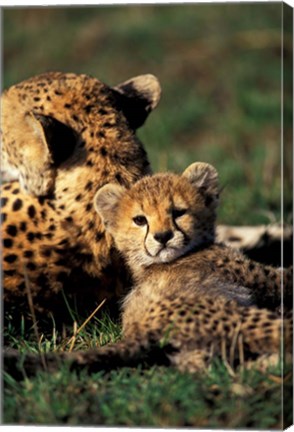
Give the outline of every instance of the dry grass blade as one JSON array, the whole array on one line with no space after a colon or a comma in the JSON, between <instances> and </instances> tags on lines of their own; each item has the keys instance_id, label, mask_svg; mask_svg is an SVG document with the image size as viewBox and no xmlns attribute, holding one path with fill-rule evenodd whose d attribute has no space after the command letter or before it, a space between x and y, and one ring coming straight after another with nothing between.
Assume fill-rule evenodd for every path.
<instances>
[{"instance_id":1,"label":"dry grass blade","mask_svg":"<svg viewBox=\"0 0 294 432\"><path fill-rule=\"evenodd\" d=\"M73 328L73 335L68 343L71 341L71 346L70 344L69 352L71 352L74 346L76 339L78 329L77 328L77 323L78 322L74 321Z\"/></svg>"},{"instance_id":2,"label":"dry grass blade","mask_svg":"<svg viewBox=\"0 0 294 432\"><path fill-rule=\"evenodd\" d=\"M240 368L243 369L244 367L245 362L244 355L243 335L241 334L239 334L238 339L238 344L239 356Z\"/></svg>"},{"instance_id":3,"label":"dry grass blade","mask_svg":"<svg viewBox=\"0 0 294 432\"><path fill-rule=\"evenodd\" d=\"M83 329L98 311L104 304L106 301L106 297L96 308L83 323L78 329L76 329L77 325L75 321L74 324L74 333L72 337L66 342L65 346L70 345L69 351L72 351L77 336Z\"/></svg>"},{"instance_id":4,"label":"dry grass blade","mask_svg":"<svg viewBox=\"0 0 294 432\"><path fill-rule=\"evenodd\" d=\"M231 366L234 362L235 354L235 351L239 334L241 327L241 323L240 321L236 328L234 332L232 340L232 345L231 343L230 350L229 359Z\"/></svg>"},{"instance_id":5,"label":"dry grass blade","mask_svg":"<svg viewBox=\"0 0 294 432\"><path fill-rule=\"evenodd\" d=\"M225 365L228 372L230 376L234 377L235 375L235 374L232 368L227 359L227 354L226 349L227 351L226 341L224 337L222 337L221 342L221 355L224 365Z\"/></svg>"},{"instance_id":6,"label":"dry grass blade","mask_svg":"<svg viewBox=\"0 0 294 432\"><path fill-rule=\"evenodd\" d=\"M44 370L47 371L47 366L44 354L41 350L40 348L42 339L39 334L38 328L35 311L33 301L30 284L27 272L25 265L23 267L23 271L25 282L27 296L30 313L31 313L33 322L33 327L36 339L37 340L39 353Z\"/></svg>"}]
</instances>

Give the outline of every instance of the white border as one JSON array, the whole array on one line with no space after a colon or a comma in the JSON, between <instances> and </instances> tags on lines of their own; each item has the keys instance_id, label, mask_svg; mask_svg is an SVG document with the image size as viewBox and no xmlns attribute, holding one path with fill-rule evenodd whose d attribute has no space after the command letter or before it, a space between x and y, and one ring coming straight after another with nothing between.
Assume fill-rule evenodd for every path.
<instances>
[{"instance_id":1,"label":"white border","mask_svg":"<svg viewBox=\"0 0 294 432\"><path fill-rule=\"evenodd\" d=\"M248 0L212 0L187 0L183 1L177 0L127 0L128 1L120 0L101 1L93 0L88 0L84 2L80 0L68 0L58 1L50 0L40 1L34 0L28 1L14 0L16 1L4 0L0 0L0 8L4 8L36 6L42 7L55 6L88 6L111 5L121 5L132 4L136 5L145 4L167 4L210 3L257 3L257 2ZM126 430L136 431L141 429L134 428L130 429L125 427L118 427L120 428L110 427L106 428L102 427L89 427L85 428L81 427L74 427L75 432L98 432L96 431L118 432ZM22 425L20 426L12 425L14 426L2 425L0 424L1 431L27 430L27 429L36 431L45 432L49 431L52 427L44 426L36 426L32 425L26 426ZM285 3L294 8L294 0L285 0L280 3ZM276 3L280 0L258 0L258 2L269 3ZM61 431L69 428L65 426L60 427L54 427L54 430ZM294 426L290 426L286 431L294 432ZM209 432L209 429L196 429L200 432L203 431ZM236 430L232 430L226 429L226 432L236 432ZM172 431L178 431L184 429L174 429L173 427ZM220 429L214 429L213 432L215 432ZM160 429L151 429L155 431ZM143 429L148 430L148 427ZM239 429L240 432L243 429Z\"/></svg>"},{"instance_id":2,"label":"white border","mask_svg":"<svg viewBox=\"0 0 294 432\"><path fill-rule=\"evenodd\" d=\"M0 0L0 7L10 7L19 6L23 7L30 6L40 6L44 7L49 6L79 6L104 5L119 5L134 4L138 5L143 4L170 4L205 3L257 3L263 2L270 3L275 2L276 4L280 0L260 0L256 1L248 0L192 0L186 0L182 1L178 0L113 0L106 1L88 0L84 2L80 0L60 0L62 1L50 0L41 1L35 0L25 1L17 0L13 1L7 0ZM294 7L294 0L287 0L283 2L293 7Z\"/></svg>"}]
</instances>

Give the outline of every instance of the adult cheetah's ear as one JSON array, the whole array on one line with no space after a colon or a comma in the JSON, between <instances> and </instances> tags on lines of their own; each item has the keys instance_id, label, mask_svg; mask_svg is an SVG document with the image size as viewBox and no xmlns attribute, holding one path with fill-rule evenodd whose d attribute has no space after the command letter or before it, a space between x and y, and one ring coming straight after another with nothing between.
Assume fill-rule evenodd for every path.
<instances>
[{"instance_id":1,"label":"adult cheetah's ear","mask_svg":"<svg viewBox=\"0 0 294 432\"><path fill-rule=\"evenodd\" d=\"M112 226L115 219L116 211L117 206L126 190L125 188L117 184L109 183L100 188L96 194L94 198L94 207L97 212L101 218L106 228L108 228Z\"/></svg>"},{"instance_id":2,"label":"adult cheetah's ear","mask_svg":"<svg viewBox=\"0 0 294 432\"><path fill-rule=\"evenodd\" d=\"M205 198L205 204L208 206L212 206L217 207L219 200L219 186L218 173L216 169L211 165L207 163L201 162L195 162L188 167L183 173L182 175L187 178L192 185L196 187L199 191Z\"/></svg>"},{"instance_id":3,"label":"adult cheetah's ear","mask_svg":"<svg viewBox=\"0 0 294 432\"><path fill-rule=\"evenodd\" d=\"M19 135L18 141L19 143L19 151L17 155L16 168L19 173L19 179L22 186L25 191L35 196L44 196L49 195L54 192L56 170L62 162L66 160L73 151L77 140L77 138L73 130L50 116L46 116L33 112L27 112L20 120L18 125Z\"/></svg>"},{"instance_id":4,"label":"adult cheetah's ear","mask_svg":"<svg viewBox=\"0 0 294 432\"><path fill-rule=\"evenodd\" d=\"M113 88L115 91L119 107L121 108L131 128L136 129L140 127L145 121L150 112L158 105L161 94L161 87L157 78L151 74L145 74L147 75L142 75L132 78L127 81L120 84Z\"/></svg>"},{"instance_id":5,"label":"adult cheetah's ear","mask_svg":"<svg viewBox=\"0 0 294 432\"><path fill-rule=\"evenodd\" d=\"M38 160L33 158L33 169L38 172L34 174L33 180L31 182L29 173L27 173L27 190L31 193L38 196L43 195L47 195L53 193L56 173L56 169L72 154L77 142L77 137L75 133L72 129L50 116L46 116L35 112L31 112L26 115L27 124L31 127L34 140L30 140L33 145L32 150L38 153ZM40 181L36 182L38 176ZM39 173L39 176L35 175Z\"/></svg>"},{"instance_id":6,"label":"adult cheetah's ear","mask_svg":"<svg viewBox=\"0 0 294 432\"><path fill-rule=\"evenodd\" d=\"M35 113L33 111L32 115L42 128L42 130L46 144L45 144L49 151L54 166L58 167L70 157L73 152L76 145L78 141L78 135L73 129L54 118L53 117Z\"/></svg>"},{"instance_id":7,"label":"adult cheetah's ear","mask_svg":"<svg viewBox=\"0 0 294 432\"><path fill-rule=\"evenodd\" d=\"M21 130L19 153L19 166L16 167L19 169L19 177L20 183L25 191L32 195L39 196L50 194L53 190L56 172L52 167L53 165L53 160L48 147L44 130L39 120L32 111L25 114L23 120L18 125L20 132Z\"/></svg>"}]
</instances>

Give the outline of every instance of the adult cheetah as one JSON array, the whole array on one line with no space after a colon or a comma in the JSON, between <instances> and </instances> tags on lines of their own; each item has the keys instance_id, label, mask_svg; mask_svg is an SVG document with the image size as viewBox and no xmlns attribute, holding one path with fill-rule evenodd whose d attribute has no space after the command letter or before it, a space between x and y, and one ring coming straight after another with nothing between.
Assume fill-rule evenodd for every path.
<instances>
[{"instance_id":1,"label":"adult cheetah","mask_svg":"<svg viewBox=\"0 0 294 432\"><path fill-rule=\"evenodd\" d=\"M105 230L93 206L93 199L97 190L106 183L114 182L128 187L151 170L146 153L135 133L159 102L161 90L157 79L152 75L144 75L133 78L115 87L109 87L97 79L86 75L54 72L40 75L13 86L4 92L1 103L2 167L19 175L19 181L12 181L2 185L1 197L4 290L5 312L15 310L18 316L28 311L28 297L37 312L57 311L60 305L64 305L62 290L66 297L76 296L81 312L86 304L91 308L103 299L117 298L124 290L125 271L120 258L113 247L113 240Z\"/></svg>"}]
</instances>

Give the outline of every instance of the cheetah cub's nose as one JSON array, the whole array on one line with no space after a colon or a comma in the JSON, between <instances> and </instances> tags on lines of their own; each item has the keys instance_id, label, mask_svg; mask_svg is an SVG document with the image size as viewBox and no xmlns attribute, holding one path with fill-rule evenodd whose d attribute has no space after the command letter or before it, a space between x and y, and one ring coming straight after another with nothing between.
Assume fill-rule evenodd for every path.
<instances>
[{"instance_id":1,"label":"cheetah cub's nose","mask_svg":"<svg viewBox=\"0 0 294 432\"><path fill-rule=\"evenodd\" d=\"M164 245L174 236L172 231L170 230L167 231L154 233L154 239L160 243Z\"/></svg>"}]
</instances>

